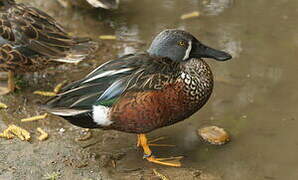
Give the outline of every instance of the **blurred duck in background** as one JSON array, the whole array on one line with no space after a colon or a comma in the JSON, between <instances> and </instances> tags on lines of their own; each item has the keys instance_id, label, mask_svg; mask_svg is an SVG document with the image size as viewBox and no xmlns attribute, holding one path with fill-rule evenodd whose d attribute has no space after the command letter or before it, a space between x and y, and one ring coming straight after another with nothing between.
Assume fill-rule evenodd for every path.
<instances>
[{"instance_id":1,"label":"blurred duck in background","mask_svg":"<svg viewBox=\"0 0 298 180\"><path fill-rule=\"evenodd\" d=\"M92 41L88 38L83 38L70 36L59 23L58 23L50 16L44 12L33 7L28 6L24 4L19 4L12 0L1 0L0 5L0 71L4 71L8 72L8 88L2 88L1 94L5 94L15 90L14 78L14 73L22 73L38 71L50 66L57 65L64 63L71 63L75 64L85 59L90 55L97 50L98 46L97 43Z\"/></svg>"},{"instance_id":2,"label":"blurred duck in background","mask_svg":"<svg viewBox=\"0 0 298 180\"><path fill-rule=\"evenodd\" d=\"M119 5L119 0L57 0L64 8L68 7L72 5L84 8L89 7L97 8L110 9L117 9Z\"/></svg>"}]
</instances>

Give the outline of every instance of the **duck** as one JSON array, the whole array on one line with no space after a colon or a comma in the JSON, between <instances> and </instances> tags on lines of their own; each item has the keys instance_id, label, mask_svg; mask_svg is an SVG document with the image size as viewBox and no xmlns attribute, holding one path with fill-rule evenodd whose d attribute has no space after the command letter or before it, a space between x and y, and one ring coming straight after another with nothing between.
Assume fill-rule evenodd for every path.
<instances>
[{"instance_id":1,"label":"duck","mask_svg":"<svg viewBox=\"0 0 298 180\"><path fill-rule=\"evenodd\" d=\"M69 0L57 0L60 5L64 7L69 7L71 5L82 7L86 7L101 8L109 10L113 10L118 9L120 2L119 0L75 0L77 1Z\"/></svg>"},{"instance_id":2,"label":"duck","mask_svg":"<svg viewBox=\"0 0 298 180\"><path fill-rule=\"evenodd\" d=\"M14 74L20 74L30 72L40 71L50 66L54 66L64 63L71 63L76 64L87 58L98 49L98 43L93 41L89 38L72 36L52 17L46 13L36 8L21 3L17 3L13 0L2 0L0 3L0 71L8 72L8 86L2 93L2 95L10 92L15 91Z\"/></svg>"},{"instance_id":3,"label":"duck","mask_svg":"<svg viewBox=\"0 0 298 180\"><path fill-rule=\"evenodd\" d=\"M147 51L124 55L123 57L108 61L95 69L83 78L72 83L63 88L61 92L47 101L44 105L45 109L52 114L62 117L74 125L85 128L97 128L105 130L115 130L124 132L137 134L138 140L136 144L144 150L144 158L150 162L162 165L178 167L181 166L180 157L166 158L158 158L154 156L150 148L152 141L147 139L146 134L157 129L175 124L186 119L203 107L211 95L213 88L213 77L211 69L203 58L210 58L219 61L225 61L233 58L229 53L206 46L202 43L190 33L179 29L166 29L158 34L154 39Z\"/></svg>"}]
</instances>

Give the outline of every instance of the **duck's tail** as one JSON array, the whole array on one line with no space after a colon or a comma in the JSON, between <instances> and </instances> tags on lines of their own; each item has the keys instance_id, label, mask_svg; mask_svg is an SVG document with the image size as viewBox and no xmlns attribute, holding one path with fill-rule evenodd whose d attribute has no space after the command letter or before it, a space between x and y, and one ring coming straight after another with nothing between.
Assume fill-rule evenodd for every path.
<instances>
[{"instance_id":1,"label":"duck's tail","mask_svg":"<svg viewBox=\"0 0 298 180\"><path fill-rule=\"evenodd\" d=\"M74 38L74 40L78 43L72 47L68 52L67 50L66 56L55 59L55 61L67 63L78 63L83 60L89 58L90 58L90 56L97 51L98 47L98 43L90 40L89 38Z\"/></svg>"}]
</instances>

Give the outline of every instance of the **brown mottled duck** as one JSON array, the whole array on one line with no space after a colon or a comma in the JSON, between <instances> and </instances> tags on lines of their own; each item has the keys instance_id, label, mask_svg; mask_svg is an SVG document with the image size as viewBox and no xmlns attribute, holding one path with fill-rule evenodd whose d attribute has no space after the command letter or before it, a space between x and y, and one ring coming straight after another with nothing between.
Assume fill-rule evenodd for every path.
<instances>
[{"instance_id":1,"label":"brown mottled duck","mask_svg":"<svg viewBox=\"0 0 298 180\"><path fill-rule=\"evenodd\" d=\"M8 87L1 94L9 93L15 89L14 78L14 73L22 73L38 71L50 66L57 65L64 63L77 63L85 59L97 49L97 44L88 38L82 38L70 36L58 22L46 13L33 7L28 6L24 4L19 4L12 0L1 0L0 5L0 71L4 71L8 72Z\"/></svg>"}]
</instances>

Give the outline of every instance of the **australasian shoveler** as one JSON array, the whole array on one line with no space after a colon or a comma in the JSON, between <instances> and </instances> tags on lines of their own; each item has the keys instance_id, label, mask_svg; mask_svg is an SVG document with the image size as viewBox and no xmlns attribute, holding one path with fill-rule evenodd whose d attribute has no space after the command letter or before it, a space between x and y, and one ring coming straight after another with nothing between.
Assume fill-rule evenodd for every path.
<instances>
[{"instance_id":1,"label":"australasian shoveler","mask_svg":"<svg viewBox=\"0 0 298 180\"><path fill-rule=\"evenodd\" d=\"M233 58L228 53L211 48L204 45L189 33L181 30L172 29L161 32L153 41L147 52L132 54L127 55L115 60L109 61L98 67L84 78L73 83L64 88L61 93L49 100L46 105L46 109L51 113L62 117L75 125L86 128L98 128L107 130L111 129L125 132L138 134L138 145L142 147L144 151L144 156L148 161L160 164L172 166L180 166L179 158L155 158L152 154L147 140L145 134L162 127L174 124L187 118L200 109L207 101L212 93L213 85L213 76L211 70L206 62L201 58L211 58L220 61L224 61Z\"/></svg>"},{"instance_id":2,"label":"australasian shoveler","mask_svg":"<svg viewBox=\"0 0 298 180\"><path fill-rule=\"evenodd\" d=\"M9 72L8 81L8 88L1 94L5 94L14 90L15 87L13 77L13 73L23 73L41 70L49 66L64 63L78 63L87 57L96 50L98 45L88 38L83 38L73 37L68 34L61 25L56 22L57 21L44 12L32 7L23 4L19 4L12 0L1 0L0 3L0 71L5 71Z\"/></svg>"}]
</instances>

